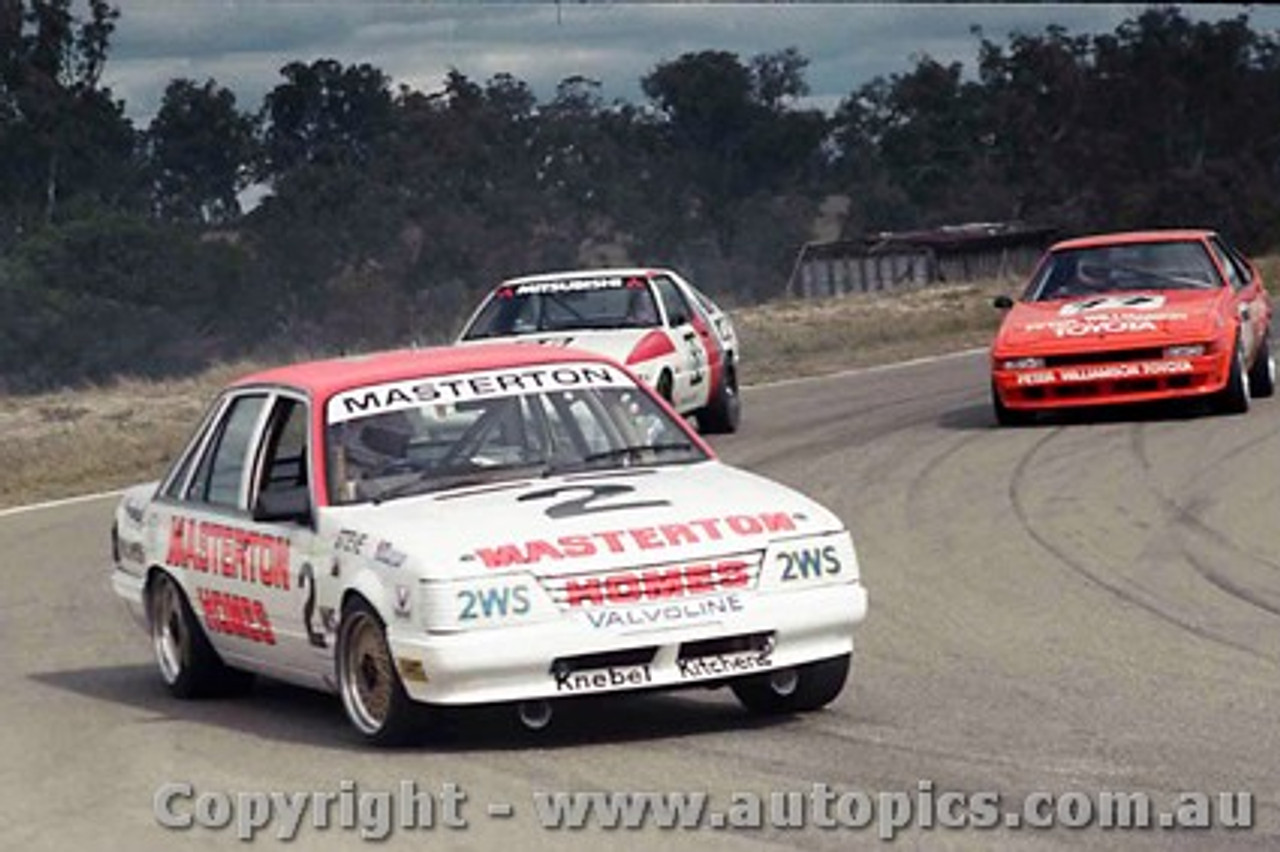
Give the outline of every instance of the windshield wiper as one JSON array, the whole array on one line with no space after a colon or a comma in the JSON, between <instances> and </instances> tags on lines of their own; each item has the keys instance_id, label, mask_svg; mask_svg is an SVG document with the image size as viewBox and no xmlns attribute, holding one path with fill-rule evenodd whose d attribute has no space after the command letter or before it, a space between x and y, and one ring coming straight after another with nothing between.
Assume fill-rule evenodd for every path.
<instances>
[{"instance_id":1,"label":"windshield wiper","mask_svg":"<svg viewBox=\"0 0 1280 852\"><path fill-rule=\"evenodd\" d=\"M639 460L646 451L656 455L668 452L685 452L695 449L694 445L686 440L660 443L623 446L588 454L582 457L557 463L553 462L547 464L543 471L543 477L572 470L589 468L596 462L616 459Z\"/></svg>"},{"instance_id":2,"label":"windshield wiper","mask_svg":"<svg viewBox=\"0 0 1280 852\"><path fill-rule=\"evenodd\" d=\"M509 477L493 475L496 474L539 467L541 463L533 464L506 465L450 474L441 475L433 471L421 471L409 480L382 490L371 498L371 502L376 505L389 500L411 496L493 483Z\"/></svg>"}]
</instances>

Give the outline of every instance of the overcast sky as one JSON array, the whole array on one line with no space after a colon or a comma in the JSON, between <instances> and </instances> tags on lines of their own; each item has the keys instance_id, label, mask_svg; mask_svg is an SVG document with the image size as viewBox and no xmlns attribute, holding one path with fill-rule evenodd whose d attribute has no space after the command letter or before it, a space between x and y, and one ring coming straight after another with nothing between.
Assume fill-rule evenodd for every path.
<instances>
[{"instance_id":1,"label":"overcast sky","mask_svg":"<svg viewBox=\"0 0 1280 852\"><path fill-rule=\"evenodd\" d=\"M400 83L423 92L438 91L451 67L480 83L504 71L528 83L541 101L550 97L562 79L579 74L602 82L604 98L640 101L639 80L657 64L687 52L711 49L732 51L742 58L795 46L811 62L806 72L815 104L827 108L875 76L907 72L924 54L942 62L960 61L972 72L979 40L970 29L979 25L987 38L1003 43L1011 32L1042 33L1049 24L1061 24L1072 34L1110 32L1120 23L1141 13L1145 5L882 4L554 3L313 2L261 0L127 0L118 21L104 78L139 128L151 121L168 81L181 77L201 83L210 78L235 93L240 110L257 111L264 93L281 82L280 68L289 62L333 58L345 64L370 63ZM1280 25L1280 8L1233 5L1184 7L1190 17L1216 19L1248 13L1253 29L1274 34Z\"/></svg>"}]
</instances>

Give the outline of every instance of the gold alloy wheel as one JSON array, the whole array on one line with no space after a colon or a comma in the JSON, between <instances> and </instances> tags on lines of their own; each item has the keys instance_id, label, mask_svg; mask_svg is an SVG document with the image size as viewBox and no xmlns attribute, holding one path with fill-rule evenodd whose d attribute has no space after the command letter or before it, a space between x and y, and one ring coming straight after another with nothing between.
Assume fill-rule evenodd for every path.
<instances>
[{"instance_id":1,"label":"gold alloy wheel","mask_svg":"<svg viewBox=\"0 0 1280 852\"><path fill-rule=\"evenodd\" d=\"M339 658L339 687L344 704L353 722L364 734L377 734L386 723L392 704L395 674L380 624L374 616L364 611L357 611L350 614L344 627Z\"/></svg>"}]
</instances>

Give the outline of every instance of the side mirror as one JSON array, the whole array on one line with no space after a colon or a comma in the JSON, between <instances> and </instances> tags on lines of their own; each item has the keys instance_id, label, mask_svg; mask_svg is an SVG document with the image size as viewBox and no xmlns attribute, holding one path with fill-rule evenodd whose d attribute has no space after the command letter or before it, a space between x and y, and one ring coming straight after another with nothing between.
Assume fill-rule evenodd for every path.
<instances>
[{"instance_id":1,"label":"side mirror","mask_svg":"<svg viewBox=\"0 0 1280 852\"><path fill-rule=\"evenodd\" d=\"M309 491L305 485L282 489L263 491L259 496L252 513L254 520L260 522L291 522L309 526L312 521L312 515Z\"/></svg>"},{"instance_id":2,"label":"side mirror","mask_svg":"<svg viewBox=\"0 0 1280 852\"><path fill-rule=\"evenodd\" d=\"M996 296L993 300L993 306L998 309L1003 310L1008 310L1014 307L1014 301L1010 296L1003 294Z\"/></svg>"}]
</instances>

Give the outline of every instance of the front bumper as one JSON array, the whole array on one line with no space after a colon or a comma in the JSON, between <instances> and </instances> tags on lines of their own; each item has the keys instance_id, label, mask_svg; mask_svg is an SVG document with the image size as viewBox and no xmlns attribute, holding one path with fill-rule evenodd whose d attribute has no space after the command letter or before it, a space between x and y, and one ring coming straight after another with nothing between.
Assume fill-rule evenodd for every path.
<instances>
[{"instance_id":1,"label":"front bumper","mask_svg":"<svg viewBox=\"0 0 1280 852\"><path fill-rule=\"evenodd\" d=\"M146 579L145 575L137 575L124 570L117 566L111 572L111 584L114 591L123 601L127 610L137 623L145 629L149 629L145 597Z\"/></svg>"},{"instance_id":2,"label":"front bumper","mask_svg":"<svg viewBox=\"0 0 1280 852\"><path fill-rule=\"evenodd\" d=\"M1103 361L1013 370L992 369L993 387L1004 407L1019 410L1044 410L1082 406L1148 402L1160 400L1211 396L1224 388L1229 378L1232 352L1228 350L1195 357L1123 361ZM1010 358L1006 355L994 360L998 364Z\"/></svg>"},{"instance_id":3,"label":"front bumper","mask_svg":"<svg viewBox=\"0 0 1280 852\"><path fill-rule=\"evenodd\" d=\"M718 596L713 618L680 629L638 628L640 608L593 611L595 623L583 612L557 621L516 627L433 635L405 628L389 630L388 641L407 693L415 701L451 705L575 697L581 695L714 684L728 678L791 667L852 652L854 626L866 616L866 588L856 582L762 595L745 592ZM688 601L706 616L707 606ZM603 617L605 612L618 612L619 618Z\"/></svg>"}]
</instances>

